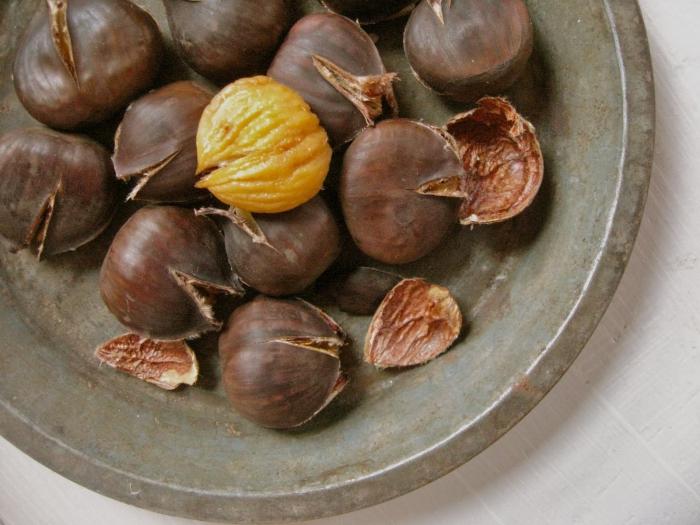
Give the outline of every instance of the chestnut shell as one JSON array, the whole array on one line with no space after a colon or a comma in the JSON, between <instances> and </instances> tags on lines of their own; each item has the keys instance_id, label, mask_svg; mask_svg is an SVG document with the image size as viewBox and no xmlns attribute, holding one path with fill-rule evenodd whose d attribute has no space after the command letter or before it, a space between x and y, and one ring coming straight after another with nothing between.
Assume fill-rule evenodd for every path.
<instances>
[{"instance_id":1,"label":"chestnut shell","mask_svg":"<svg viewBox=\"0 0 700 525\"><path fill-rule=\"evenodd\" d=\"M67 25L74 58L75 78L60 56L52 38L50 11L43 5L30 24L19 44L13 71L15 88L20 101L34 118L54 128L71 129L103 121L127 105L136 95L150 87L157 76L163 51L163 45L158 26L149 14L128 0L61 0L67 7Z\"/></svg>"},{"instance_id":2,"label":"chestnut shell","mask_svg":"<svg viewBox=\"0 0 700 525\"><path fill-rule=\"evenodd\" d=\"M100 280L100 290L105 304L120 322L134 332L147 337L163 340L183 339L221 328L221 324L215 318L212 310L213 294L220 293L237 295L240 291L226 259L222 240L215 223L208 218L195 216L192 210L170 206L144 207L137 211L118 232L102 265Z\"/></svg>"},{"instance_id":3,"label":"chestnut shell","mask_svg":"<svg viewBox=\"0 0 700 525\"><path fill-rule=\"evenodd\" d=\"M30 247L38 254L50 255L73 250L95 238L107 227L114 213L119 193L115 182L109 154L102 146L87 138L38 128L12 131L0 136L0 233L14 244L15 249Z\"/></svg>"},{"instance_id":4,"label":"chestnut shell","mask_svg":"<svg viewBox=\"0 0 700 525\"><path fill-rule=\"evenodd\" d=\"M416 121L405 119L393 119L384 121L362 132L347 150L344 159L340 183L340 198L347 226L358 247L367 255L387 264L401 264L414 261L433 251L443 240L457 219L458 199L419 194L418 190L425 184L432 181L463 176L460 159L440 130Z\"/></svg>"},{"instance_id":5,"label":"chestnut shell","mask_svg":"<svg viewBox=\"0 0 700 525\"><path fill-rule=\"evenodd\" d=\"M362 23L373 23L388 19L401 13L410 6L416 3L416 0L319 0L322 5L335 12Z\"/></svg>"},{"instance_id":6,"label":"chestnut shell","mask_svg":"<svg viewBox=\"0 0 700 525\"><path fill-rule=\"evenodd\" d=\"M222 375L226 392L233 407L245 417L265 427L283 429L296 427L308 421L324 408L342 389L347 381L341 370L341 364L336 351L320 351L280 341L296 339L319 338L342 343L345 337L340 328L327 316L307 303L297 300L280 300L260 296L251 302L236 309L229 319L226 328L219 337L219 350L222 366Z\"/></svg>"},{"instance_id":7,"label":"chestnut shell","mask_svg":"<svg viewBox=\"0 0 700 525\"><path fill-rule=\"evenodd\" d=\"M420 81L439 93L460 101L470 102L486 94L496 94L508 88L524 71L533 49L533 29L528 10L523 0L444 0L435 2L444 20L440 19L427 0L423 0L413 12L405 28L404 43L405 52L411 66Z\"/></svg>"},{"instance_id":8,"label":"chestnut shell","mask_svg":"<svg viewBox=\"0 0 700 525\"><path fill-rule=\"evenodd\" d=\"M221 82L226 82L264 72L291 23L289 0L200 0L196 2L189 0L164 0L168 22L178 54L196 71L207 78Z\"/></svg>"},{"instance_id":9,"label":"chestnut shell","mask_svg":"<svg viewBox=\"0 0 700 525\"><path fill-rule=\"evenodd\" d=\"M199 120L204 109L210 102L213 94L194 82L181 81L164 86L145 95L131 104L126 111L115 137L114 167L117 178L124 180L137 179L129 198L154 202L184 202L203 199L208 195L206 191L195 189L197 161L196 137Z\"/></svg>"}]
</instances>

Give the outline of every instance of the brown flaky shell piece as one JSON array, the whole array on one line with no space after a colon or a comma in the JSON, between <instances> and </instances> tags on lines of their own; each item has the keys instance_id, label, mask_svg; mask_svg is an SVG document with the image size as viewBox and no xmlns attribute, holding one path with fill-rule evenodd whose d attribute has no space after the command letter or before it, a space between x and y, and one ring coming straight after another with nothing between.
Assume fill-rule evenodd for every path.
<instances>
[{"instance_id":1,"label":"brown flaky shell piece","mask_svg":"<svg viewBox=\"0 0 700 525\"><path fill-rule=\"evenodd\" d=\"M467 175L462 182L462 190L465 195L459 212L460 222L465 225L497 223L514 217L526 209L533 201L541 186L544 170L542 153L533 125L522 117L506 99L495 97L485 97L477 101L477 108L453 117L446 125L446 130L454 138Z\"/></svg>"}]
</instances>

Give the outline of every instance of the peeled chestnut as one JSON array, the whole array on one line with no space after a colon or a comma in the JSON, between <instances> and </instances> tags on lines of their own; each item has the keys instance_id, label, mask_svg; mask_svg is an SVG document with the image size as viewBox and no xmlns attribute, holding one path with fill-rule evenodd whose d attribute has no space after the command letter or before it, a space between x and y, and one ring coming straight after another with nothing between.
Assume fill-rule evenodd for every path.
<instances>
[{"instance_id":1,"label":"peeled chestnut","mask_svg":"<svg viewBox=\"0 0 700 525\"><path fill-rule=\"evenodd\" d=\"M109 309L123 325L140 335L160 340L177 340L197 336L204 332L218 330L222 325L215 317L213 309L215 298L218 294L241 295L242 291L228 265L222 240L215 224L208 217L196 217L192 210L169 206L142 208L133 215L118 232L103 263L100 280L102 298Z\"/></svg>"},{"instance_id":2,"label":"peeled chestnut","mask_svg":"<svg viewBox=\"0 0 700 525\"><path fill-rule=\"evenodd\" d=\"M382 59L372 39L358 24L347 18L332 13L311 14L300 20L293 26L270 66L268 75L295 90L305 99L328 133L333 146L339 146L351 140L363 129L371 125L388 110L395 114L398 110L392 84L397 75L386 72Z\"/></svg>"},{"instance_id":3,"label":"peeled chestnut","mask_svg":"<svg viewBox=\"0 0 700 525\"><path fill-rule=\"evenodd\" d=\"M388 264L399 264L411 262L428 254L440 244L456 221L459 199L441 196L441 186L444 181L458 185L464 173L458 156L442 131L420 122L404 119L393 119L384 121L362 132L347 150L344 158L340 184L340 196L344 215L349 231L359 248L369 256Z\"/></svg>"},{"instance_id":4,"label":"peeled chestnut","mask_svg":"<svg viewBox=\"0 0 700 525\"><path fill-rule=\"evenodd\" d=\"M70 129L103 121L127 105L129 101L152 84L158 72L163 46L158 26L148 13L127 0L46 0L48 7L41 8L29 26L18 47L13 73L15 88L20 101L34 118L52 127Z\"/></svg>"},{"instance_id":5,"label":"peeled chestnut","mask_svg":"<svg viewBox=\"0 0 700 525\"><path fill-rule=\"evenodd\" d=\"M145 95L129 106L116 133L113 160L117 179L135 181L128 198L156 202L183 202L201 199L207 195L205 191L195 189L197 164L196 135L201 114L213 96L208 90L191 81L180 81L165 86Z\"/></svg>"},{"instance_id":6,"label":"peeled chestnut","mask_svg":"<svg viewBox=\"0 0 700 525\"><path fill-rule=\"evenodd\" d=\"M99 144L86 138L39 128L13 131L0 136L0 233L14 244L15 249L31 248L39 257L43 254L50 255L73 250L95 238L105 229L114 214L118 193L108 152Z\"/></svg>"},{"instance_id":7,"label":"peeled chestnut","mask_svg":"<svg viewBox=\"0 0 700 525\"><path fill-rule=\"evenodd\" d=\"M421 81L438 93L460 101L472 101L486 94L496 94L508 88L523 72L533 49L533 29L528 9L523 0L422 0L413 12L405 29L404 44L406 55L413 70Z\"/></svg>"},{"instance_id":8,"label":"peeled chestnut","mask_svg":"<svg viewBox=\"0 0 700 525\"><path fill-rule=\"evenodd\" d=\"M331 212L321 197L317 196L308 202L286 213L246 216L238 209L223 213L229 217L224 223L225 245L230 262L243 282L261 293L273 296L291 295L305 290L330 266L339 255L341 246L339 229Z\"/></svg>"},{"instance_id":9,"label":"peeled chestnut","mask_svg":"<svg viewBox=\"0 0 700 525\"><path fill-rule=\"evenodd\" d=\"M219 337L219 347L224 385L229 399L234 408L247 418L265 427L283 429L296 427L310 420L331 402L346 384L347 380L341 369L339 351L346 343L346 336L340 327L329 317L314 306L299 300L279 300L260 296L251 302L236 309L229 318L226 329Z\"/></svg>"},{"instance_id":10,"label":"peeled chestnut","mask_svg":"<svg viewBox=\"0 0 700 525\"><path fill-rule=\"evenodd\" d=\"M415 4L417 0L319 0L322 5L335 12L348 17L361 23L372 23L382 21L407 11L409 7Z\"/></svg>"},{"instance_id":11,"label":"peeled chestnut","mask_svg":"<svg viewBox=\"0 0 700 525\"><path fill-rule=\"evenodd\" d=\"M264 72L291 22L289 0L164 0L168 21L176 48L180 56L197 72L210 79L223 82Z\"/></svg>"}]
</instances>

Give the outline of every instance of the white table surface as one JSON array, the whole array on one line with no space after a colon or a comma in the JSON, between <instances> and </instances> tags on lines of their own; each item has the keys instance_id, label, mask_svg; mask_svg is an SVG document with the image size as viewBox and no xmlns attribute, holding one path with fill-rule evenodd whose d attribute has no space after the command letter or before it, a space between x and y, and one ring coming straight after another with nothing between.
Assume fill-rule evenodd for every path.
<instances>
[{"instance_id":1,"label":"white table surface","mask_svg":"<svg viewBox=\"0 0 700 525\"><path fill-rule=\"evenodd\" d=\"M575 364L544 401L505 437L462 468L420 490L380 506L335 518L317 521L315 525L539 524L700 525L700 0L641 0L651 42L657 85L657 147L650 196L640 235L625 277L601 325ZM0 525L191 525L195 522L152 513L100 496L51 472L0 438Z\"/></svg>"}]
</instances>

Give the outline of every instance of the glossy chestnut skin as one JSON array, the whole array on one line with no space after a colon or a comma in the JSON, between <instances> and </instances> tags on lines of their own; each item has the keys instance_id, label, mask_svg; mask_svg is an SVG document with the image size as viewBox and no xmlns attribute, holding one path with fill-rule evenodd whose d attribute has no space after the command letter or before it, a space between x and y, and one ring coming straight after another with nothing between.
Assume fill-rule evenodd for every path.
<instances>
[{"instance_id":1,"label":"glossy chestnut skin","mask_svg":"<svg viewBox=\"0 0 700 525\"><path fill-rule=\"evenodd\" d=\"M419 194L417 190L427 182L463 175L461 162L442 134L434 128L416 121L405 119L391 119L363 131L347 150L344 159L340 183L340 197L346 224L355 242L364 253L375 259L388 264L401 264L414 261L433 251L443 240L457 219L458 199Z\"/></svg>"},{"instance_id":2,"label":"glossy chestnut skin","mask_svg":"<svg viewBox=\"0 0 700 525\"><path fill-rule=\"evenodd\" d=\"M188 81L181 81L170 84L146 94L129 106L116 133L113 160L117 178L124 180L136 179L129 198L153 202L184 202L202 199L208 195L205 191L195 189L197 164L196 135L201 114L214 95L198 84Z\"/></svg>"},{"instance_id":3,"label":"glossy chestnut skin","mask_svg":"<svg viewBox=\"0 0 700 525\"><path fill-rule=\"evenodd\" d=\"M256 242L238 226L229 220L224 223L225 244L229 260L239 276L247 285L262 293L272 296L291 295L305 290L333 263L340 253L341 245L339 229L331 212L321 197L317 196L307 203L288 212L277 214L260 214L255 216L255 221L267 240L268 244Z\"/></svg>"},{"instance_id":4,"label":"glossy chestnut skin","mask_svg":"<svg viewBox=\"0 0 700 525\"><path fill-rule=\"evenodd\" d=\"M411 66L419 79L438 93L460 101L471 102L486 94L498 94L509 87L524 71L533 49L533 29L528 10L523 0L454 0L441 2L442 22L427 1L423 0L412 13L405 30L404 41L405 52Z\"/></svg>"},{"instance_id":5,"label":"glossy chestnut skin","mask_svg":"<svg viewBox=\"0 0 700 525\"><path fill-rule=\"evenodd\" d=\"M221 237L213 221L205 217L196 217L191 210L171 206L144 207L133 215L118 232L103 263L100 278L100 290L105 304L121 323L138 334L158 340L178 340L196 336L204 332L218 329L222 325L214 317L212 310L213 294L236 294L240 292L228 266Z\"/></svg>"},{"instance_id":6,"label":"glossy chestnut skin","mask_svg":"<svg viewBox=\"0 0 700 525\"><path fill-rule=\"evenodd\" d=\"M150 87L157 76L163 50L162 39L157 25L148 13L127 0L61 0L67 7L68 28L74 57L77 82L62 60L52 39L50 14L44 2L20 42L15 60L13 73L16 92L23 105L34 118L54 128L71 129L103 121L124 107L136 96Z\"/></svg>"},{"instance_id":7,"label":"glossy chestnut skin","mask_svg":"<svg viewBox=\"0 0 700 525\"><path fill-rule=\"evenodd\" d=\"M320 0L320 3L331 10L354 20L358 20L362 23L372 23L381 21L392 17L399 14L410 6L416 3L416 0Z\"/></svg>"},{"instance_id":8,"label":"glossy chestnut skin","mask_svg":"<svg viewBox=\"0 0 700 525\"><path fill-rule=\"evenodd\" d=\"M346 380L342 372L339 358L331 352L310 349L280 341L298 338L321 338L342 344L344 336L337 325L313 307L299 300L281 300L258 296L255 300L234 310L219 340L219 351L222 367L222 376L226 392L233 407L245 417L265 427L283 429L299 426L312 418L330 402L345 385Z\"/></svg>"},{"instance_id":9,"label":"glossy chestnut skin","mask_svg":"<svg viewBox=\"0 0 700 525\"><path fill-rule=\"evenodd\" d=\"M50 255L73 250L95 238L107 227L114 213L119 194L108 153L101 145L84 137L65 134L41 128L12 131L0 136L0 233L14 244L16 249L30 247L39 255Z\"/></svg>"},{"instance_id":10,"label":"glossy chestnut skin","mask_svg":"<svg viewBox=\"0 0 700 525\"><path fill-rule=\"evenodd\" d=\"M291 23L289 0L202 0L195 2L188 0L164 0L168 21L178 53L193 69L205 77L218 82L226 82L264 72Z\"/></svg>"}]
</instances>

